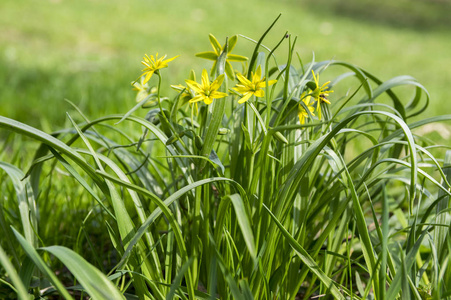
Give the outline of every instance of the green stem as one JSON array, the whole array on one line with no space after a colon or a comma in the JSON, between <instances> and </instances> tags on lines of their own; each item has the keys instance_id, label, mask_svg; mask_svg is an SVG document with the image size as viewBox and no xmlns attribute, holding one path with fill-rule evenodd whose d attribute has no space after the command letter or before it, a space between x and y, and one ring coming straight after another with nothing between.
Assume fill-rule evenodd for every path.
<instances>
[{"instance_id":1,"label":"green stem","mask_svg":"<svg viewBox=\"0 0 451 300\"><path fill-rule=\"evenodd\" d=\"M157 97L157 99L159 107L161 114L165 120L167 124L170 124L163 111L163 109L161 103L160 90L162 78L160 73L159 72L155 72L158 76Z\"/></svg>"},{"instance_id":2,"label":"green stem","mask_svg":"<svg viewBox=\"0 0 451 300\"><path fill-rule=\"evenodd\" d=\"M172 133L172 134L177 135L179 135L178 134L175 129L169 121L164 112L162 107L160 94L160 90L162 78L160 73L158 72L154 73L158 75L158 79L157 96L158 104L160 111L161 115L163 118L166 124L168 124L169 127ZM186 151L189 152L189 149L181 138L178 139L178 140Z\"/></svg>"},{"instance_id":3,"label":"green stem","mask_svg":"<svg viewBox=\"0 0 451 300\"><path fill-rule=\"evenodd\" d=\"M248 195L252 195L254 191L252 191L253 176L254 170L255 153L252 151L251 153L250 160L248 168L249 168L250 172L248 176Z\"/></svg>"}]
</instances>

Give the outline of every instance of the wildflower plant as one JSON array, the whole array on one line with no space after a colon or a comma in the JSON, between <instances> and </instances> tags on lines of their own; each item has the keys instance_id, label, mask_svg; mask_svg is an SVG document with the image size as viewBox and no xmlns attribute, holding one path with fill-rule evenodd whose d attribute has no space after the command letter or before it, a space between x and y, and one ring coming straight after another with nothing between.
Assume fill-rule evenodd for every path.
<instances>
[{"instance_id":1,"label":"wildflower plant","mask_svg":"<svg viewBox=\"0 0 451 300\"><path fill-rule=\"evenodd\" d=\"M298 115L300 124L305 124L306 120L310 116L315 116L314 113L314 109L312 98L311 96L306 96L304 92L301 98L301 101L298 106Z\"/></svg>"},{"instance_id":2,"label":"wildflower plant","mask_svg":"<svg viewBox=\"0 0 451 300\"><path fill-rule=\"evenodd\" d=\"M319 79L319 74L315 75L314 71L312 69L312 73L314 80L314 88L312 89L310 94L316 103L317 109L318 117L321 121L321 105L322 103L331 104L329 100L328 101L329 94L333 92L334 91L329 90L327 85L331 82L329 81L326 82L320 86Z\"/></svg>"},{"instance_id":3,"label":"wildflower plant","mask_svg":"<svg viewBox=\"0 0 451 300\"><path fill-rule=\"evenodd\" d=\"M218 91L222 84L224 80L224 75L222 74L220 75L214 80L210 83L208 72L204 69L202 72L201 82L200 84L192 80L186 80L186 83L189 88L194 91L195 95L192 99L189 100L190 103L194 103L200 101L204 101L205 104L208 105L212 103L214 99L218 99L220 98L227 97L226 93Z\"/></svg>"},{"instance_id":4,"label":"wildflower plant","mask_svg":"<svg viewBox=\"0 0 451 300\"><path fill-rule=\"evenodd\" d=\"M161 68L171 68L172 59L145 57L144 79L135 86L138 93L149 93L148 80L156 73L159 79L156 94L158 104L145 110L145 117L138 116L146 98L124 114L76 122L69 116L72 127L52 135L0 116L0 126L43 142L27 177L14 166L0 164L12 179L17 191L29 190L27 201L21 196L21 222L16 222L12 228L2 225L7 235L17 240L19 247L7 246L13 257L28 257L22 262L10 259L0 244L0 259L18 295L25 299L31 292L40 297L48 291L71 300L71 296L45 258L49 252L64 264L77 280L72 288L86 293L94 299L120 298L159 299L308 299L322 297L326 299L424 299L449 297L451 286L449 211L451 152L414 133L413 129L439 121L451 120L451 115L419 120L414 119L425 110L429 101L428 91L411 76L399 76L384 82L374 75L352 64L339 61L302 62L294 59L297 40L285 32L273 47L262 43L277 19L256 43L248 38L239 40L252 46L250 53L231 55L239 36L226 39L222 46L212 34L210 40L214 51L202 52L196 56L212 60L212 71L194 69L202 74L199 82L192 71L184 86L168 80L176 92L168 101L160 102ZM109 248L116 259L105 265L100 261L85 261L81 254L62 246L39 247L45 245L34 234L44 235L35 210L43 164L48 173L57 173L57 164L84 189L104 221L100 226L107 232ZM413 87L413 101L407 102L396 93L397 86ZM50 289L30 285L31 276L47 277ZM323 83L318 77L327 78L331 68L346 70L342 75ZM244 73L233 72L232 61L246 62ZM276 58L281 51L288 54L288 60L280 64ZM42 273L32 273L36 266ZM92 244L93 251L103 252ZM110 297L101 291L111 291Z\"/></svg>"},{"instance_id":5,"label":"wildflower plant","mask_svg":"<svg viewBox=\"0 0 451 300\"><path fill-rule=\"evenodd\" d=\"M150 57L146 54L143 59L142 64L146 67L141 71L145 72L140 76L145 76L143 81L142 83L144 84L148 82L151 78L153 74L157 72L158 73L160 69L167 68L168 66L169 65L167 64L179 56L176 56L165 60L166 56L166 55L160 58L158 58L158 53L156 53L155 57L151 54Z\"/></svg>"},{"instance_id":6,"label":"wildflower plant","mask_svg":"<svg viewBox=\"0 0 451 300\"><path fill-rule=\"evenodd\" d=\"M261 74L262 72L260 64L255 73L251 72L251 80L248 79L241 74L237 72L237 78L239 82L233 89L242 95L242 98L237 102L240 104L248 101L251 96L260 97L264 97L264 92L263 88L266 87L266 77L261 78ZM268 86L269 86L277 82L277 80L272 80L268 81Z\"/></svg>"},{"instance_id":7,"label":"wildflower plant","mask_svg":"<svg viewBox=\"0 0 451 300\"><path fill-rule=\"evenodd\" d=\"M226 57L225 58L225 64L224 66L225 72L230 79L235 79L235 74L233 68L230 62L245 62L249 59L244 56L232 54L231 53L235 46L237 42L238 38L236 35L229 39L227 45L222 46L221 45L214 35L210 34L209 37L210 43L214 51L209 51L197 53L196 56L205 59L212 60L213 64L211 70L211 76L215 75L217 68L217 64L221 55L221 54L225 53ZM224 48L227 46L227 51L224 52Z\"/></svg>"}]
</instances>

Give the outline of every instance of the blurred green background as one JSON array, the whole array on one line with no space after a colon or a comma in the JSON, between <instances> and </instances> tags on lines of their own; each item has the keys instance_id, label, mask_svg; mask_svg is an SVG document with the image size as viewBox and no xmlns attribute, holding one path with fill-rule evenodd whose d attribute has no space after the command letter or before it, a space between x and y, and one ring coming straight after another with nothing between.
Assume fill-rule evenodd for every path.
<instances>
[{"instance_id":1,"label":"blurred green background","mask_svg":"<svg viewBox=\"0 0 451 300\"><path fill-rule=\"evenodd\" d=\"M143 54L166 53L170 57L181 54L163 73L167 85L182 83L192 67L199 75L202 68L209 66L209 62L194 57L194 53L211 50L207 35L212 32L222 43L227 35L241 34L258 39L280 12L282 17L264 42L273 47L286 31L298 37L297 50L305 62L310 61L314 50L317 61L332 59L347 61L368 70L383 80L399 75L412 75L429 90L432 102L426 116L450 113L448 85L451 80L451 19L448 14L451 10L451 2L446 0L383 0L379 1L361 0L305 0L301 1L289 0L274 1L258 0L222 0L214 1L170 0L166 1L138 0L123 1L115 0L0 0L0 114L48 131L60 129L67 122L65 112L73 110L63 99L69 99L78 105L91 118L113 113L124 113L135 104L130 83L141 74ZM234 54L250 56L253 46L248 40L240 39ZM285 53L286 46L278 51Z\"/></svg>"}]
</instances>

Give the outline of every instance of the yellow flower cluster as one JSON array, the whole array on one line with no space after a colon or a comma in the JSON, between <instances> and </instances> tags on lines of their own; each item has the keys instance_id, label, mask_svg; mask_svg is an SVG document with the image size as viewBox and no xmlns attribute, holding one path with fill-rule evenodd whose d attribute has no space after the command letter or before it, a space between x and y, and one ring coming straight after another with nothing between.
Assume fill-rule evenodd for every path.
<instances>
[{"instance_id":1,"label":"yellow flower cluster","mask_svg":"<svg viewBox=\"0 0 451 300\"><path fill-rule=\"evenodd\" d=\"M145 75L145 77L143 81L143 84L147 83L150 79L152 75L160 69L168 67L168 63L178 57L179 56L176 56L172 58L164 60L166 57L166 55L158 59L158 52L155 56L155 58L152 54L150 57L146 54L143 59L142 63L145 67L146 68L141 71L145 72L141 75L141 77Z\"/></svg>"},{"instance_id":2,"label":"yellow flower cluster","mask_svg":"<svg viewBox=\"0 0 451 300\"><path fill-rule=\"evenodd\" d=\"M193 98L189 100L190 103L194 103L200 101L204 101L204 103L208 105L212 103L214 99L222 98L228 96L226 93L220 92L218 91L224 79L224 75L223 74L219 76L214 80L210 83L208 72L204 69L202 73L201 84L197 83L196 81L190 80L185 81L189 88L193 90L195 94Z\"/></svg>"},{"instance_id":3,"label":"yellow flower cluster","mask_svg":"<svg viewBox=\"0 0 451 300\"><path fill-rule=\"evenodd\" d=\"M229 61L244 62L248 60L245 56L230 54L237 42L237 36L233 36L223 47L211 33L209 39L214 51L199 53L195 56L207 59L214 60L215 62L212 69L212 77L216 67L216 63L223 51L227 51L225 66L225 72L229 78L234 79L235 75L239 82L232 90L241 96L238 103L243 103L249 100L251 96L260 97L264 97L264 88L273 84L278 80L270 80L266 82L266 77L262 77L261 65L251 74L251 78L249 79L239 73L235 73ZM228 93L220 92L219 90L225 78L225 74L220 75L210 83L209 73L203 69L200 83L195 81L195 77L190 79L185 80L187 86L179 85L172 85L171 87L181 92L181 97L189 100L189 103L196 103L202 101L207 105L211 104L213 100L228 96ZM145 67L139 83L136 81L132 84L139 94L139 99L143 99L148 93L148 87L147 83L151 78L154 73L158 73L160 69L167 67L169 62L178 57L178 56L169 59L165 59L166 55L158 59L158 52L155 56L146 54L143 59L142 63Z\"/></svg>"},{"instance_id":4,"label":"yellow flower cluster","mask_svg":"<svg viewBox=\"0 0 451 300\"><path fill-rule=\"evenodd\" d=\"M190 79L185 80L187 86L177 85L171 87L183 92L182 97L189 101L189 103L196 103L202 101L207 105L211 104L213 100L228 96L228 94L219 90L225 77L223 73L210 82L208 71L203 69L200 83L196 82L195 77ZM315 88L311 88L310 94L303 93L301 97L301 101L298 105L298 115L300 124L305 124L306 120L309 116L314 116L315 104L318 117L321 121L322 116L321 111L321 104L324 103L330 104L328 97L333 91L328 90L329 81L320 86L319 81L319 75L312 70ZM251 78L247 78L240 73L236 73L236 77L239 83L231 90L240 96L238 103L242 104L247 101L253 96L258 97L264 97L265 94L263 88L275 84L277 80L267 80L262 75L262 71L261 66L258 66L255 72L251 72ZM165 60L166 55L158 59L158 53L154 56L145 55L143 62L146 68L143 71L140 83L135 82L134 85L139 94L141 100L149 94L147 83L153 74L168 66L168 63L178 57L178 56ZM217 59L220 55L224 47L220 45L214 36L210 35L210 41L215 52L204 52L197 55L199 57L211 59ZM229 61L243 61L248 59L241 56L228 54L226 64L229 74L233 74ZM233 49L236 43L236 37L232 37L229 50Z\"/></svg>"},{"instance_id":5,"label":"yellow flower cluster","mask_svg":"<svg viewBox=\"0 0 451 300\"><path fill-rule=\"evenodd\" d=\"M316 116L313 114L314 108L313 106L316 102L316 107L319 119L321 120L322 117L321 112L321 103L325 103L330 104L330 102L327 97L334 91L329 91L327 86L330 82L329 80L321 86L319 84L319 74L315 75L314 71L312 70L313 77L315 82L315 89L312 90L311 93L306 96L304 92L300 98L304 105L299 102L298 111L298 115L300 124L305 124L306 119L309 115L305 108L306 107L310 112L312 116Z\"/></svg>"},{"instance_id":6,"label":"yellow flower cluster","mask_svg":"<svg viewBox=\"0 0 451 300\"><path fill-rule=\"evenodd\" d=\"M258 66L257 71L256 69L255 75L252 71L251 81L238 72L237 77L239 82L234 89L236 91L242 94L244 96L237 103L243 103L247 101L253 95L257 97L264 97L264 91L262 88L266 87L266 77L261 78L261 72L262 74L261 66ZM277 80L268 80L268 86L269 86L277 82Z\"/></svg>"}]
</instances>

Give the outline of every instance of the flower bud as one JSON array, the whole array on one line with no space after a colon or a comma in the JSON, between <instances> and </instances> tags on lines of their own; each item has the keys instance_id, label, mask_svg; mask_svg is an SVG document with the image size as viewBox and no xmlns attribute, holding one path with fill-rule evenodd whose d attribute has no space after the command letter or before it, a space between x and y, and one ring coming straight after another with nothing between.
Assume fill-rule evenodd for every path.
<instances>
[{"instance_id":1,"label":"flower bud","mask_svg":"<svg viewBox=\"0 0 451 300\"><path fill-rule=\"evenodd\" d=\"M166 145L170 145L176 142L179 138L179 136L177 135L173 135L167 140Z\"/></svg>"},{"instance_id":2,"label":"flower bud","mask_svg":"<svg viewBox=\"0 0 451 300\"><path fill-rule=\"evenodd\" d=\"M201 137L197 135L195 137L195 145L198 150L201 150L203 146L203 141Z\"/></svg>"},{"instance_id":3,"label":"flower bud","mask_svg":"<svg viewBox=\"0 0 451 300\"><path fill-rule=\"evenodd\" d=\"M288 144L288 141L278 130L274 135L276 139L285 144Z\"/></svg>"},{"instance_id":4,"label":"flower bud","mask_svg":"<svg viewBox=\"0 0 451 300\"><path fill-rule=\"evenodd\" d=\"M218 135L226 135L230 133L231 131L230 129L226 128L219 128Z\"/></svg>"}]
</instances>

